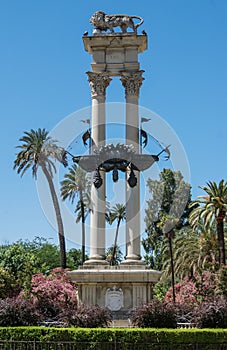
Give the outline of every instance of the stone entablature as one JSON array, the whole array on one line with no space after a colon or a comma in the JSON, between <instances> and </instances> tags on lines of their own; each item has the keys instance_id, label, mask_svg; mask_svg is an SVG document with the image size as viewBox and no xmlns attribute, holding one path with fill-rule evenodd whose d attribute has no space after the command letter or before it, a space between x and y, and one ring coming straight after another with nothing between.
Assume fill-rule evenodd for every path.
<instances>
[{"instance_id":1,"label":"stone entablature","mask_svg":"<svg viewBox=\"0 0 227 350\"><path fill-rule=\"evenodd\" d=\"M83 39L85 50L92 54L92 71L98 73L105 72L112 76L121 76L122 72L138 72L140 69L140 65L138 61L138 54L142 52L147 49L147 36L142 35L118 34L110 34L103 36L99 36L83 37Z\"/></svg>"}]
</instances>

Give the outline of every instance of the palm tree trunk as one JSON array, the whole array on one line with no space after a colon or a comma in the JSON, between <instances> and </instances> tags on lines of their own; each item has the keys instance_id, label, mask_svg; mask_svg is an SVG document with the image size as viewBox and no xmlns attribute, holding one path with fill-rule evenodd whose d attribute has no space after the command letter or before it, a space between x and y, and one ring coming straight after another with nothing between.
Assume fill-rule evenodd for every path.
<instances>
[{"instance_id":1,"label":"palm tree trunk","mask_svg":"<svg viewBox=\"0 0 227 350\"><path fill-rule=\"evenodd\" d=\"M49 187L54 207L55 211L58 228L58 232L60 249L60 263L62 268L65 269L66 267L66 249L64 231L63 223L61 215L60 208L56 192L54 186L52 178L48 171L44 165L42 165L42 169L44 174L45 175L48 182Z\"/></svg>"},{"instance_id":2,"label":"palm tree trunk","mask_svg":"<svg viewBox=\"0 0 227 350\"><path fill-rule=\"evenodd\" d=\"M219 256L219 264L224 264L225 266L225 259L226 261L225 253L225 249L224 232L224 226L223 221L225 220L221 218L217 218L217 234L218 238Z\"/></svg>"},{"instance_id":3,"label":"palm tree trunk","mask_svg":"<svg viewBox=\"0 0 227 350\"><path fill-rule=\"evenodd\" d=\"M175 305L175 287L174 270L173 256L172 245L172 238L169 234L168 238L169 246L170 255L171 267L171 280L172 288L173 302Z\"/></svg>"},{"instance_id":4,"label":"palm tree trunk","mask_svg":"<svg viewBox=\"0 0 227 350\"><path fill-rule=\"evenodd\" d=\"M111 262L112 267L115 263L115 258L117 246L117 242L119 230L121 220L119 217L117 224L116 232L115 237L113 251Z\"/></svg>"},{"instance_id":5,"label":"palm tree trunk","mask_svg":"<svg viewBox=\"0 0 227 350\"><path fill-rule=\"evenodd\" d=\"M81 212L82 229L82 266L85 260L85 209L84 205L83 196L82 190L80 190L80 196Z\"/></svg>"}]
</instances>

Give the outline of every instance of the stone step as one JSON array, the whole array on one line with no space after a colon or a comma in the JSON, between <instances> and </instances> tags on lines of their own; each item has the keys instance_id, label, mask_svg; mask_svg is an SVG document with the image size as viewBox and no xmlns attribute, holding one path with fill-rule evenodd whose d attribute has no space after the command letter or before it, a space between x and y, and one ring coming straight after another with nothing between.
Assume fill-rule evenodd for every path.
<instances>
[{"instance_id":1,"label":"stone step","mask_svg":"<svg viewBox=\"0 0 227 350\"><path fill-rule=\"evenodd\" d=\"M117 320L112 320L112 323L110 327L117 328L131 328L132 326L130 320L124 319L115 319Z\"/></svg>"}]
</instances>

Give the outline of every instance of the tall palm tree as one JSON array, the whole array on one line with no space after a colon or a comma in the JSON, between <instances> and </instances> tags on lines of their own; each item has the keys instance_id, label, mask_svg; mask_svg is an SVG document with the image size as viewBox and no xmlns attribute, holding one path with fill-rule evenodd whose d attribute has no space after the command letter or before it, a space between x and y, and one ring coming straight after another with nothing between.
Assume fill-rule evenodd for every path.
<instances>
[{"instance_id":1,"label":"tall palm tree","mask_svg":"<svg viewBox=\"0 0 227 350\"><path fill-rule=\"evenodd\" d=\"M32 176L36 179L38 170L40 167L45 176L49 186L57 221L60 250L60 262L62 268L66 268L66 251L64 229L58 200L53 181L53 174L56 170L54 161L57 160L61 162L65 166L67 165L66 154L65 150L57 145L57 141L47 135L49 134L47 130L38 128L37 132L31 128L30 132L24 132L24 135L18 140L22 142L22 144L16 147L22 150L17 153L14 163L14 169L17 169L17 173L23 176L30 167L32 171Z\"/></svg>"},{"instance_id":2,"label":"tall palm tree","mask_svg":"<svg viewBox=\"0 0 227 350\"><path fill-rule=\"evenodd\" d=\"M209 181L206 186L200 186L208 195L198 197L199 199L191 203L200 205L191 212L189 220L190 220L190 224L194 227L196 227L198 223L200 218L203 218L204 220L205 227L209 227L213 220L214 219L216 223L217 233L217 238L219 253L219 264L225 264L226 259L225 256L225 251L224 228L224 220L226 216L227 210L227 183L222 179L218 185L214 182Z\"/></svg>"},{"instance_id":3,"label":"tall palm tree","mask_svg":"<svg viewBox=\"0 0 227 350\"><path fill-rule=\"evenodd\" d=\"M90 210L90 181L86 174L84 170L78 166L74 164L68 169L68 173L64 175L64 179L61 183L61 196L63 200L69 199L73 205L76 196L79 200L75 209L75 212L78 213L76 222L82 221L82 265L85 260L85 221L88 214Z\"/></svg>"},{"instance_id":4,"label":"tall palm tree","mask_svg":"<svg viewBox=\"0 0 227 350\"><path fill-rule=\"evenodd\" d=\"M194 230L189 226L175 231L176 234L173 240L173 255L175 276L179 279L183 279L185 276L192 277L198 269L203 269L215 260L218 255L218 251L214 234L214 227L204 228L203 222L200 222L196 229ZM163 266L163 276L166 277L171 273L171 263L169 253L169 248L165 243L162 248Z\"/></svg>"},{"instance_id":5,"label":"tall palm tree","mask_svg":"<svg viewBox=\"0 0 227 350\"><path fill-rule=\"evenodd\" d=\"M107 222L111 225L115 220L117 220L117 224L114 242L113 249L112 257L110 261L110 265L115 265L115 259L117 247L117 241L118 237L119 229L121 222L125 220L126 218L126 206L122 204L117 203L116 205L111 208L110 208L108 213L106 214L106 218Z\"/></svg>"}]
</instances>

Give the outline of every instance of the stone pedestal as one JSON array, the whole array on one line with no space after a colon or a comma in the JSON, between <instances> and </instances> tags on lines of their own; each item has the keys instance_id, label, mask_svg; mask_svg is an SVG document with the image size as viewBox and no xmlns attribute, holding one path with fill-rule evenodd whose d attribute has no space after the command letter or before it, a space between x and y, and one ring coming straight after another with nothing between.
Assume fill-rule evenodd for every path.
<instances>
[{"instance_id":1,"label":"stone pedestal","mask_svg":"<svg viewBox=\"0 0 227 350\"><path fill-rule=\"evenodd\" d=\"M69 272L72 281L76 283L78 287L79 302L88 305L97 304L102 307L106 307L116 313L120 313L127 312L151 300L153 296L153 288L155 283L157 283L161 275L161 273L155 270L147 269L143 266L139 265L129 266L127 267L122 265L117 267L103 266L100 265L87 268L81 268L81 269Z\"/></svg>"}]
</instances>

